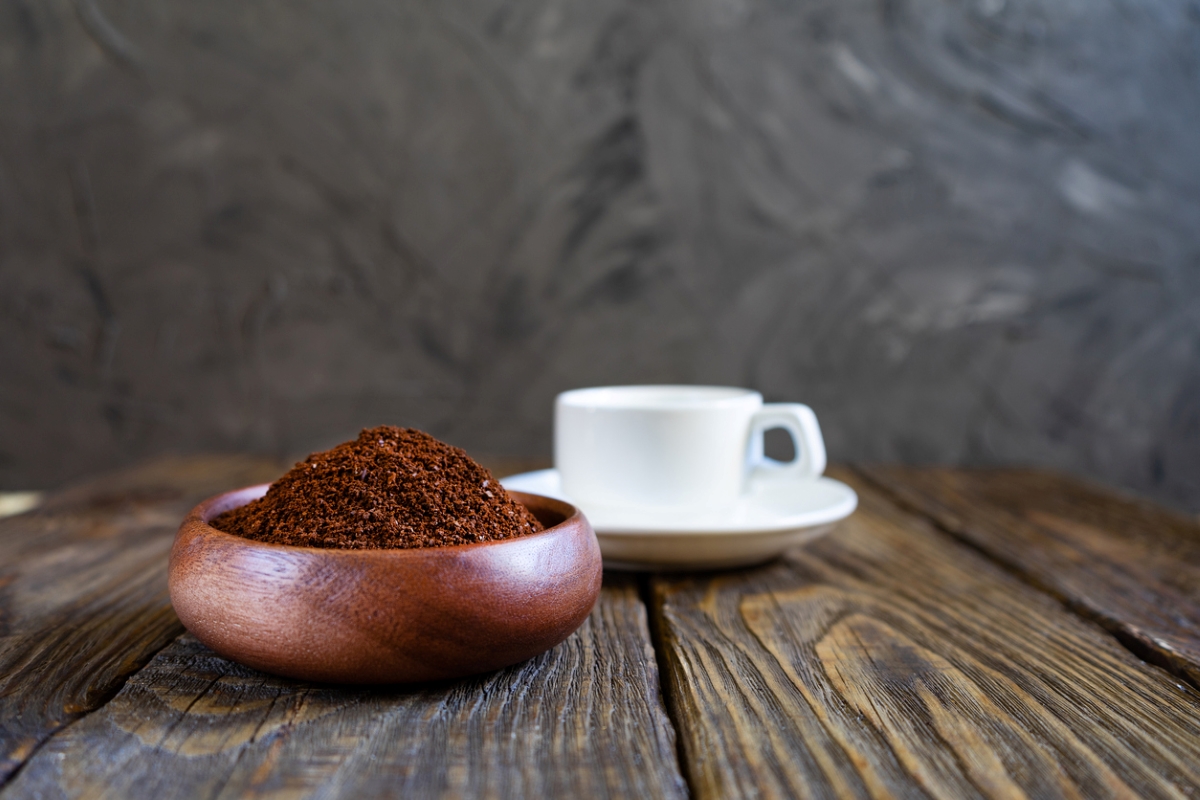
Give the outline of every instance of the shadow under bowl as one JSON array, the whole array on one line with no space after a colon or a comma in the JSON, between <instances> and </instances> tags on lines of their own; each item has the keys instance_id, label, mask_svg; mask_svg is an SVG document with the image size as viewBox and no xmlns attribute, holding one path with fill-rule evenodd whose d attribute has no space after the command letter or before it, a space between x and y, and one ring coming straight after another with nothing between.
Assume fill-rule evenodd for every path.
<instances>
[{"instance_id":1,"label":"shadow under bowl","mask_svg":"<svg viewBox=\"0 0 1200 800\"><path fill-rule=\"evenodd\" d=\"M281 676L320 682L372 684L401 683L446 679L490 671L526 660L565 640L585 620L599 595L602 575L601 555L594 532L582 512L568 503L534 494L510 492L546 526L543 532L498 541L435 548L359 550L299 547L262 543L223 532L208 524L215 516L263 496L269 483L221 494L200 504L184 519L174 541L169 564L169 593L177 615L188 630L218 654L248 666Z\"/></svg>"}]
</instances>

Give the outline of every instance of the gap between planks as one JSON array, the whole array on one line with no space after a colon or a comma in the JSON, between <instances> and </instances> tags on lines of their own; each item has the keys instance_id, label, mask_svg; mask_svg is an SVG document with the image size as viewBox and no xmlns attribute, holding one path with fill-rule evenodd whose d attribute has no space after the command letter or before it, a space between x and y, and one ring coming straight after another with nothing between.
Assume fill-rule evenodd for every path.
<instances>
[{"instance_id":1,"label":"gap between planks","mask_svg":"<svg viewBox=\"0 0 1200 800\"><path fill-rule=\"evenodd\" d=\"M666 650L667 645L661 629L661 623L654 607L652 581L658 573L637 573L636 578L638 593L647 621L647 627L657 670L659 698L672 730L675 746L676 765L682 777L689 798L699 797L693 772L687 758L684 740L686 732L676 703L672 701L667 669L668 665Z\"/></svg>"}]
</instances>

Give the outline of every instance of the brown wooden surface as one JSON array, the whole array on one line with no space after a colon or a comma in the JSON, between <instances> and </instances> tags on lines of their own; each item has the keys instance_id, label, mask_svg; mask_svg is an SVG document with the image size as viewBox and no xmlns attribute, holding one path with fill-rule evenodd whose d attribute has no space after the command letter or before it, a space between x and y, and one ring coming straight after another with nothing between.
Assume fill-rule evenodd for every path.
<instances>
[{"instance_id":1,"label":"brown wooden surface","mask_svg":"<svg viewBox=\"0 0 1200 800\"><path fill-rule=\"evenodd\" d=\"M162 461L56 494L38 512L0 521L0 737L5 760L0 797L424 797L786 797L1200 797L1200 691L1135 655L1143 645L1183 675L1195 662L1196 523L1065 479L1029 472L871 470L869 479L835 471L861 493L861 509L828 537L754 570L639 578L609 573L597 607L581 630L547 653L511 668L465 680L400 689L321 686L275 678L224 660L181 631L164 595L165 556L178 521L197 498L276 475L280 466L233 457Z\"/></svg>"},{"instance_id":2,"label":"brown wooden surface","mask_svg":"<svg viewBox=\"0 0 1200 800\"><path fill-rule=\"evenodd\" d=\"M873 467L860 469L863 475L915 511L930 516L939 526L989 555L1116 634L1142 656L1159 663L1200 686L1200 521L1057 474L1026 470L970 470Z\"/></svg>"},{"instance_id":3,"label":"brown wooden surface","mask_svg":"<svg viewBox=\"0 0 1200 800\"><path fill-rule=\"evenodd\" d=\"M766 567L717 575L654 579L654 600L671 700L691 785L696 797L799 796L1187 797L1200 788L1200 695L1132 656L1103 631L881 496L867 484L841 473L860 493L860 510L834 534Z\"/></svg>"},{"instance_id":4,"label":"brown wooden surface","mask_svg":"<svg viewBox=\"0 0 1200 800\"><path fill-rule=\"evenodd\" d=\"M374 689L325 687L273 678L221 659L188 635L162 652L105 707L67 730L42 749L9 787L6 796L223 797L330 793L354 798L431 796L560 797L682 797L685 789L676 767L674 739L659 699L655 661L646 631L644 611L631 581L616 579L603 589L601 601L584 627L560 646L522 665L473 679L413 689Z\"/></svg>"},{"instance_id":5,"label":"brown wooden surface","mask_svg":"<svg viewBox=\"0 0 1200 800\"><path fill-rule=\"evenodd\" d=\"M129 675L182 631L167 599L165 566L171 540L183 514L201 498L234 486L271 479L280 473L278 465L261 460L229 457L162 461L85 483L53 496L41 510L0 521L0 783L54 731L105 702Z\"/></svg>"}]
</instances>

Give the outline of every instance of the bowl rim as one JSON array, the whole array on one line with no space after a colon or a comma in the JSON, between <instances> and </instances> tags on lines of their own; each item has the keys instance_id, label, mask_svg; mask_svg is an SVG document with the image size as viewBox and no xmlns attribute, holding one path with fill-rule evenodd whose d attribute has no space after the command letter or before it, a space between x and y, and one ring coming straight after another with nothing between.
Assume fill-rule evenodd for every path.
<instances>
[{"instance_id":1,"label":"bowl rim","mask_svg":"<svg viewBox=\"0 0 1200 800\"><path fill-rule=\"evenodd\" d=\"M219 529L209 523L208 510L229 495L265 488L263 494L227 508L220 513L243 506L264 495L273 482L267 482L228 490L203 500L191 509L182 522L176 536L177 541L188 531L230 540L238 546L290 552L326 555L330 557L342 557L385 554L389 557L417 557L422 554L443 553L459 553L475 549L508 545L529 541L548 535L566 534L582 522L590 532L590 524L580 508L561 499L529 492L505 490L524 506L520 496L537 498L570 511L561 522L537 532L498 540L431 547L389 548L361 548L317 547L282 544L251 539Z\"/></svg>"}]
</instances>

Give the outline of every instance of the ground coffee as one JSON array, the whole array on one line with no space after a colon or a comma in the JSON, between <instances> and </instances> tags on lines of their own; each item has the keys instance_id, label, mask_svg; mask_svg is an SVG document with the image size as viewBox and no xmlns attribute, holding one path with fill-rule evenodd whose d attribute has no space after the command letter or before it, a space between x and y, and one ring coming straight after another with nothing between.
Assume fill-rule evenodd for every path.
<instances>
[{"instance_id":1,"label":"ground coffee","mask_svg":"<svg viewBox=\"0 0 1200 800\"><path fill-rule=\"evenodd\" d=\"M543 530L541 523L522 505L513 500L490 473L462 451L415 429L384 426L363 430L356 440L310 456L273 484L262 498L217 516L210 524L223 531L259 541L298 546L359 549L435 547L505 539Z\"/></svg>"}]
</instances>

